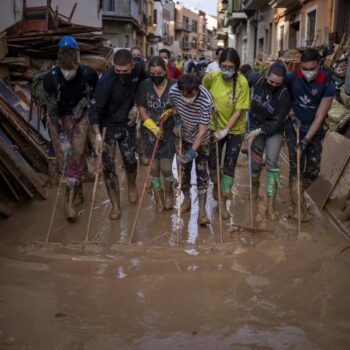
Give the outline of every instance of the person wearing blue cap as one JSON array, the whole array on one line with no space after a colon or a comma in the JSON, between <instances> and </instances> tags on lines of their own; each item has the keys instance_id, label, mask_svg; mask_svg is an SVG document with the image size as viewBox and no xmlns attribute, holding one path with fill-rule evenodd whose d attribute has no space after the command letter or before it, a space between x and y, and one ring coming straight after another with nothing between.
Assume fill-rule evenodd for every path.
<instances>
[{"instance_id":1,"label":"person wearing blue cap","mask_svg":"<svg viewBox=\"0 0 350 350\"><path fill-rule=\"evenodd\" d=\"M77 206L83 202L83 196L81 178L83 167L83 157L87 140L89 127L88 116L87 111L90 97L96 86L98 75L94 69L80 63L79 56L79 49L78 44L74 37L68 36L61 38L58 44L58 65L52 69L43 77L43 87L49 98L49 103L47 107L49 119L49 126L51 135L57 135L60 147L56 146L55 153L63 152L65 159L64 164L65 174L67 181L64 209L66 219L70 221L75 221L78 215Z\"/></svg>"}]
</instances>

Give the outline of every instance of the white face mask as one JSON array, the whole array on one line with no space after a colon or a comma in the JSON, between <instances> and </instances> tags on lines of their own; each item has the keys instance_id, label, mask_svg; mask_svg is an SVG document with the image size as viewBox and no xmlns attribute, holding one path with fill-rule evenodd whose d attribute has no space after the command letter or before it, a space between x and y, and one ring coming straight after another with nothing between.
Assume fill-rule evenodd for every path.
<instances>
[{"instance_id":1,"label":"white face mask","mask_svg":"<svg viewBox=\"0 0 350 350\"><path fill-rule=\"evenodd\" d=\"M165 65L168 65L169 61L168 59L164 58L163 59L165 63Z\"/></svg>"},{"instance_id":2,"label":"white face mask","mask_svg":"<svg viewBox=\"0 0 350 350\"><path fill-rule=\"evenodd\" d=\"M309 82L313 80L317 77L318 71L308 71L302 70L302 73L306 80Z\"/></svg>"},{"instance_id":3,"label":"white face mask","mask_svg":"<svg viewBox=\"0 0 350 350\"><path fill-rule=\"evenodd\" d=\"M64 80L68 80L68 81L73 79L76 75L77 74L77 70L73 69L75 70L67 70L61 69L61 72L63 76L66 79Z\"/></svg>"},{"instance_id":4,"label":"white face mask","mask_svg":"<svg viewBox=\"0 0 350 350\"><path fill-rule=\"evenodd\" d=\"M197 97L197 94L196 96L189 98L184 97L182 96L183 101L188 105L190 105L194 102Z\"/></svg>"}]
</instances>

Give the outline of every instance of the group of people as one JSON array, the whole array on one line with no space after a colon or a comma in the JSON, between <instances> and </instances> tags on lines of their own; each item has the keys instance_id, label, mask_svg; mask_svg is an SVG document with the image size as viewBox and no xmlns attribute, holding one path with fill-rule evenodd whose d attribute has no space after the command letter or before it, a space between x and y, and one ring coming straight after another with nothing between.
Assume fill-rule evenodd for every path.
<instances>
[{"instance_id":1,"label":"group of people","mask_svg":"<svg viewBox=\"0 0 350 350\"><path fill-rule=\"evenodd\" d=\"M296 205L297 184L296 177L297 148L301 151L302 192L318 177L322 148L322 140L325 134L324 121L335 94L334 84L320 68L320 55L315 49L306 49L301 55L301 69L288 73L284 63L277 61L273 63L266 74L255 73L248 64L241 66L239 56L235 48L226 48L217 52L217 60L208 66L202 81L176 67L169 51L164 49L150 59L145 70L140 50L121 49L115 52L112 66L105 71L99 79L96 72L80 63L78 46L74 38L61 38L58 53L58 65L48 73L44 80L44 87L51 98L49 113L52 132L56 132L67 160L65 174L67 181L65 204L65 215L68 220L75 220L78 215L77 209L83 198L81 182L82 164L89 125L94 134L96 151L102 151L103 177L111 204L110 220L118 220L121 214L119 183L115 163L117 142L119 147L128 185L128 200L134 204L138 199L137 189L136 124L135 115L139 115L142 148L146 158L150 159L157 139L159 145L152 165L150 181L154 196L156 213L172 209L174 205L174 189L178 184L172 173L172 164L175 156L180 169L183 197L181 213L189 212L191 208L191 170L194 162L197 179L198 210L198 225L211 224L206 212L206 203L210 179L213 183L213 199L222 201L218 204L223 220L230 217L226 204L227 199L233 199L232 189L237 161L245 137L251 150L251 173L253 200L258 200L261 173L264 165L267 173L266 195L267 199L266 217L272 221L278 218L275 207L277 189L280 179L278 160L284 136L288 144L290 172L289 176L291 200ZM307 207L302 195L302 220L308 220ZM89 100L77 118L77 107L84 98ZM217 167L222 158L224 164L220 167L221 179L218 187ZM105 127L106 132L102 145L102 131ZM217 145L220 159L215 158Z\"/></svg>"}]
</instances>

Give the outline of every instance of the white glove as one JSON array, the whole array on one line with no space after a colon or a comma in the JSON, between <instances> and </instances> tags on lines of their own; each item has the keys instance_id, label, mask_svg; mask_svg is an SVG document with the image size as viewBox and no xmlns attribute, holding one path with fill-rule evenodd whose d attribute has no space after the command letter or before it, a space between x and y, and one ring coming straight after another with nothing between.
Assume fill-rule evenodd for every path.
<instances>
[{"instance_id":1,"label":"white glove","mask_svg":"<svg viewBox=\"0 0 350 350\"><path fill-rule=\"evenodd\" d=\"M130 111L128 116L129 122L128 121L128 126L131 127L135 126L136 123L139 117L139 111L137 106L133 106L133 107Z\"/></svg>"},{"instance_id":2,"label":"white glove","mask_svg":"<svg viewBox=\"0 0 350 350\"><path fill-rule=\"evenodd\" d=\"M226 137L228 133L229 130L226 128L224 128L224 129L216 131L215 131L213 135L215 140L218 141Z\"/></svg>"},{"instance_id":3,"label":"white glove","mask_svg":"<svg viewBox=\"0 0 350 350\"><path fill-rule=\"evenodd\" d=\"M247 136L247 142L251 144L255 139L255 138L261 134L262 134L262 130L263 129L260 128L256 129L250 132Z\"/></svg>"}]
</instances>

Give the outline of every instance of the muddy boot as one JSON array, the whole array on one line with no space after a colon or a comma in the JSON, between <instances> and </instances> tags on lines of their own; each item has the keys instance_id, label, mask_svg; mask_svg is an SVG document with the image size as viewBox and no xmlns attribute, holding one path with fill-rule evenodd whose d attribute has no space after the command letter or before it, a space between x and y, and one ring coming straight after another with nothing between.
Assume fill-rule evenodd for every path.
<instances>
[{"instance_id":1,"label":"muddy boot","mask_svg":"<svg viewBox=\"0 0 350 350\"><path fill-rule=\"evenodd\" d=\"M297 206L298 199L297 198L297 182L295 178L291 178L289 182L289 190L290 198L292 205Z\"/></svg>"},{"instance_id":2,"label":"muddy boot","mask_svg":"<svg viewBox=\"0 0 350 350\"><path fill-rule=\"evenodd\" d=\"M67 180L66 191L65 191L64 212L65 218L69 221L73 222L77 220L78 215L75 209L74 208L74 201L75 193L77 188L77 184L76 183L69 180Z\"/></svg>"},{"instance_id":3,"label":"muddy boot","mask_svg":"<svg viewBox=\"0 0 350 350\"><path fill-rule=\"evenodd\" d=\"M182 193L184 194L184 199L181 205L181 214L183 214L191 210L191 202L190 191Z\"/></svg>"},{"instance_id":4,"label":"muddy boot","mask_svg":"<svg viewBox=\"0 0 350 350\"><path fill-rule=\"evenodd\" d=\"M339 219L342 221L346 221L350 219L350 205L348 205L339 215Z\"/></svg>"},{"instance_id":5,"label":"muddy boot","mask_svg":"<svg viewBox=\"0 0 350 350\"><path fill-rule=\"evenodd\" d=\"M161 187L161 182L159 177L151 177L150 180L154 195L154 197L156 204L155 210L159 213L164 211L164 193Z\"/></svg>"},{"instance_id":6,"label":"muddy boot","mask_svg":"<svg viewBox=\"0 0 350 350\"><path fill-rule=\"evenodd\" d=\"M230 217L230 215L226 207L226 199L221 193L221 218L224 220L228 220ZM217 211L219 214L219 207L220 203L218 202Z\"/></svg>"},{"instance_id":7,"label":"muddy boot","mask_svg":"<svg viewBox=\"0 0 350 350\"><path fill-rule=\"evenodd\" d=\"M169 210L173 209L174 197L174 189L173 182L174 184L174 179L172 176L168 178L165 178L164 183L165 197L164 204L165 210Z\"/></svg>"},{"instance_id":8,"label":"muddy boot","mask_svg":"<svg viewBox=\"0 0 350 350\"><path fill-rule=\"evenodd\" d=\"M119 183L118 176L115 175L111 180L106 180L105 178L105 183L108 195L110 199L112 207L109 214L109 218L112 220L118 220L120 217L120 198Z\"/></svg>"},{"instance_id":9,"label":"muddy boot","mask_svg":"<svg viewBox=\"0 0 350 350\"><path fill-rule=\"evenodd\" d=\"M212 192L213 198L215 201L218 201L218 192L217 179L216 170L214 170L210 169L209 172L211 181L213 182L213 188Z\"/></svg>"},{"instance_id":10,"label":"muddy boot","mask_svg":"<svg viewBox=\"0 0 350 350\"><path fill-rule=\"evenodd\" d=\"M292 203L294 207L294 213L292 217L293 219L297 220L298 218L298 189L297 182L295 178L293 178L290 182L289 186L290 194L290 198ZM300 202L301 214L301 222L307 222L311 220L311 216L309 213L306 200L305 200L303 188L303 181L301 178L300 187L300 198L301 204Z\"/></svg>"},{"instance_id":11,"label":"muddy boot","mask_svg":"<svg viewBox=\"0 0 350 350\"><path fill-rule=\"evenodd\" d=\"M81 180L80 180L75 193L74 200L74 206L76 207L82 204L84 201L83 189Z\"/></svg>"},{"instance_id":12,"label":"muddy boot","mask_svg":"<svg viewBox=\"0 0 350 350\"><path fill-rule=\"evenodd\" d=\"M127 183L128 187L128 198L130 203L136 203L138 199L136 184L137 171L136 171L132 173L130 173L126 172Z\"/></svg>"},{"instance_id":13,"label":"muddy boot","mask_svg":"<svg viewBox=\"0 0 350 350\"><path fill-rule=\"evenodd\" d=\"M276 169L271 169L267 171L267 185L266 189L267 193L267 201L266 214L266 218L274 221L278 219L277 212L276 214L275 205L277 192L277 188L278 184L280 187L280 171L277 167Z\"/></svg>"},{"instance_id":14,"label":"muddy boot","mask_svg":"<svg viewBox=\"0 0 350 350\"><path fill-rule=\"evenodd\" d=\"M198 213L198 217L197 221L200 226L204 226L210 224L210 221L207 215L205 205L206 207L206 194L201 194L199 195L198 196L198 207L199 205Z\"/></svg>"},{"instance_id":15,"label":"muddy boot","mask_svg":"<svg viewBox=\"0 0 350 350\"><path fill-rule=\"evenodd\" d=\"M221 190L224 197L228 199L232 199L232 193L231 189L233 184L233 177L231 177L227 175L224 174L222 177L221 182Z\"/></svg>"}]
</instances>

